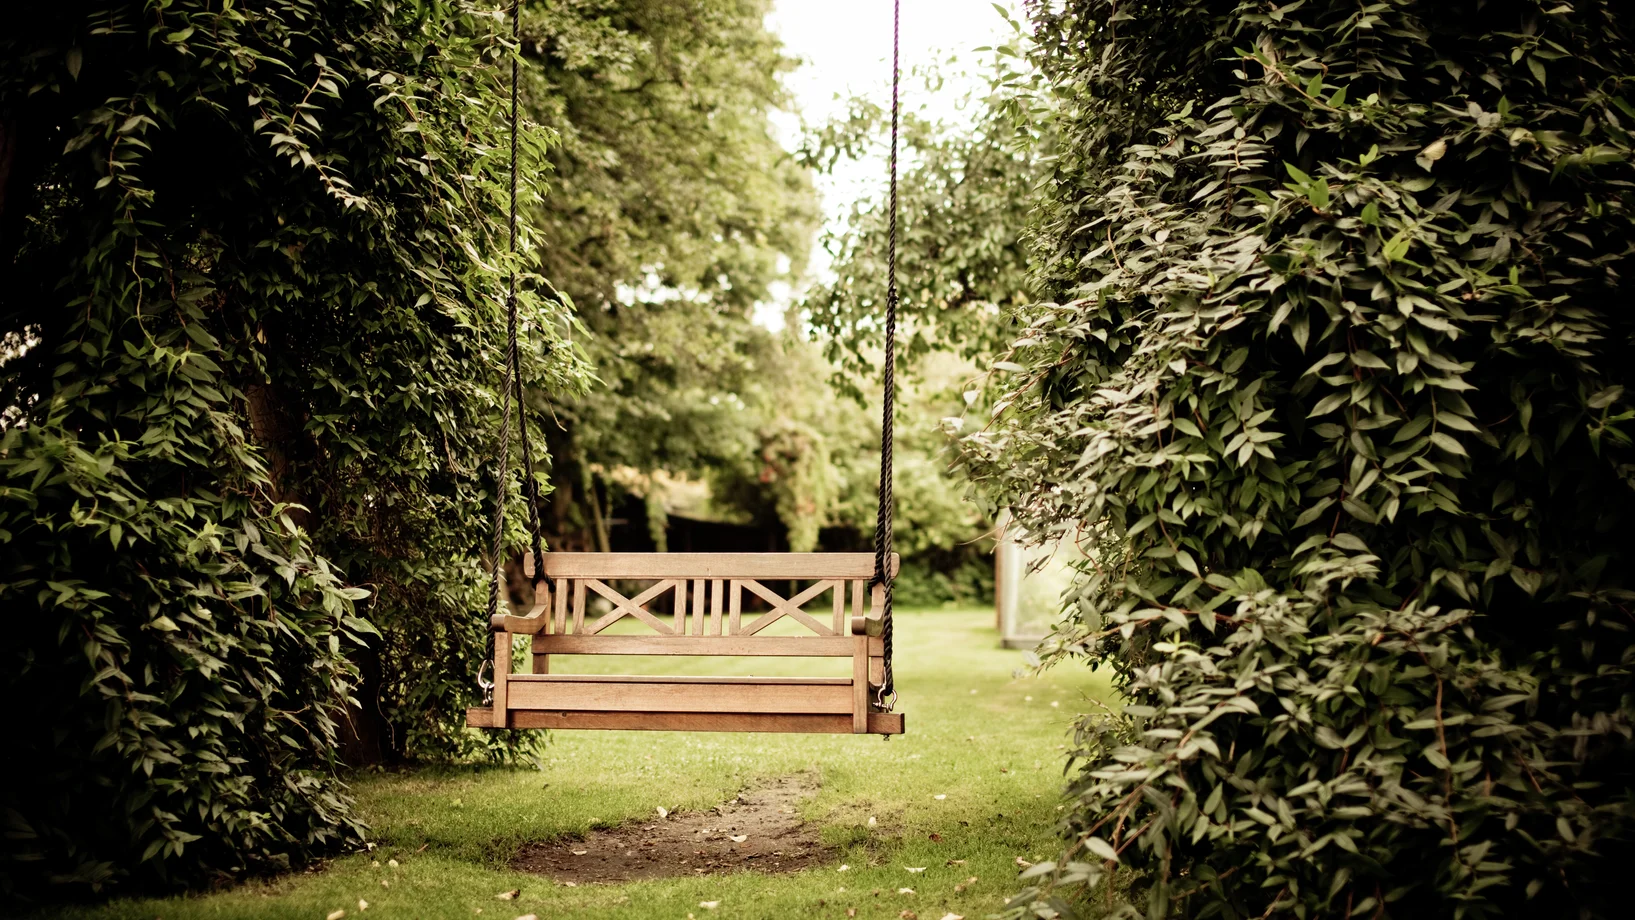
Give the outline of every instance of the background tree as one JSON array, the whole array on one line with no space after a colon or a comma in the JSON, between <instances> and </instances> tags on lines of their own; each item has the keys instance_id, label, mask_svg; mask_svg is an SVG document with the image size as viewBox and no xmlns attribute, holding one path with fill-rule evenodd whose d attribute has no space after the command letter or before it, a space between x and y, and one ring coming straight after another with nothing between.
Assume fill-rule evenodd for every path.
<instances>
[{"instance_id":1,"label":"background tree","mask_svg":"<svg viewBox=\"0 0 1635 920\"><path fill-rule=\"evenodd\" d=\"M817 216L809 175L779 144L768 116L787 101L779 76L795 65L765 26L768 0L592 0L578 4L527 4L523 46L530 64L527 109L561 136L551 153L552 191L529 213L541 234L543 273L574 302L578 343L595 369L600 384L584 394L544 393L558 490L553 498L553 532L590 534L589 548L606 548L608 507L622 492L609 476L614 469L694 475L744 467L776 426L777 405L796 399L788 387L777 393L767 375L798 388L805 384L778 370L792 344L752 321L754 310L801 277Z\"/></svg>"},{"instance_id":2,"label":"background tree","mask_svg":"<svg viewBox=\"0 0 1635 920\"><path fill-rule=\"evenodd\" d=\"M1042 153L1049 148L1048 94L1036 92L1037 75L1021 54L1020 24L1012 23L1018 37L979 62L979 86L956 100L952 121L935 115L929 102L908 106L901 116L899 204L900 371L912 377L928 354L949 350L984 367L1015 337L1009 309L1033 300L1025 238L1036 187L1044 176ZM853 202L842 227L825 235L822 244L833 258L832 277L814 286L803 301L804 318L826 343L826 355L853 376L872 376L882 342L883 298L889 223L883 190ZM849 98L846 114L810 132L799 156L815 169L833 172L839 164L876 156L883 164L889 136L889 112L865 97ZM960 66L956 58L916 73L918 87L904 91L905 99L933 100L947 91L946 72Z\"/></svg>"},{"instance_id":3,"label":"background tree","mask_svg":"<svg viewBox=\"0 0 1635 920\"><path fill-rule=\"evenodd\" d=\"M493 77L504 53L501 24L458 3L366 4L275 1L249 6L180 1L28 4L12 11L0 47L0 314L6 341L0 474L0 601L11 615L3 643L7 697L18 701L6 743L4 887L195 881L212 873L281 866L359 835L334 768L338 717L352 723L355 751L463 752L475 742L455 728L481 653L484 525L494 498L490 468L503 328L505 152ZM529 353L524 375L538 391L576 386L581 373L568 348ZM363 660L365 687L399 673L396 693L365 695L366 708L346 708L356 678L347 650ZM563 328L553 303L526 295L522 311L532 336ZM539 160L544 134L527 134L524 162Z\"/></svg>"},{"instance_id":4,"label":"background tree","mask_svg":"<svg viewBox=\"0 0 1635 920\"><path fill-rule=\"evenodd\" d=\"M1021 54L1020 24L1011 23L1018 36L982 61L981 83L955 102L956 118L938 118L929 102L909 106L902 116L899 233L900 314L896 459L897 548L904 558L895 596L905 605L989 601L993 592L992 508L954 466L948 429L956 431L969 411L983 409L982 377L995 355L1015 337L1011 312L1032 299L1025 238L1035 188L1041 180L1050 121L1034 108L1049 97L1034 90L1037 76ZM801 319L829 360L832 385L870 408L848 424L853 432L877 423L879 372L888 229L884 188L852 204L841 226L824 234L821 243L834 259L830 276L814 284L801 301ZM809 132L798 156L814 169L834 173L843 164L884 162L890 113L866 97L852 97L844 115ZM877 466L847 472L834 523L865 539L873 531ZM959 65L954 61L917 72L905 99L933 100L947 91L946 73ZM867 549L861 540L844 548Z\"/></svg>"},{"instance_id":5,"label":"background tree","mask_svg":"<svg viewBox=\"0 0 1635 920\"><path fill-rule=\"evenodd\" d=\"M1037 534L1078 539L1090 549L1073 618L1054 638L1054 658L1106 662L1131 701L1118 715L1084 717L1065 856L1028 871L1049 886L1017 899L1015 914L1054 916L1121 865L1138 870L1131 894L1149 916L1382 916L1614 916L1635 834L1635 699L1631 679L1632 477L1628 281L1632 257L1630 91L1635 54L1621 5L1607 2L1263 3L1078 1L1033 8L1038 63L1052 92L1058 145L1036 223L1036 270L1046 299L1016 312L1022 331L1000 362L992 424L966 438L968 468Z\"/></svg>"}]
</instances>

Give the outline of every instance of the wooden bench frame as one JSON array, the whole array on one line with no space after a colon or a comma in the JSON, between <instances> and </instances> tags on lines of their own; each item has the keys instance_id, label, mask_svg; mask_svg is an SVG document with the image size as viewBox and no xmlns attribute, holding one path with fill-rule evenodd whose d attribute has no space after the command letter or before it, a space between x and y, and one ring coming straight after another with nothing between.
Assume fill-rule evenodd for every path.
<instances>
[{"instance_id":1,"label":"wooden bench frame","mask_svg":"<svg viewBox=\"0 0 1635 920\"><path fill-rule=\"evenodd\" d=\"M879 711L875 699L884 674L882 627L883 587L867 585L875 572L873 554L697 554L547 553L544 576L536 581L536 604L525 617L498 613L490 623L495 633L493 707L468 709L467 724L472 727L899 734L904 731L904 715ZM550 675L551 654L815 657L850 657L854 663L850 678L810 678ZM512 634L532 635L531 673L511 674ZM652 628L652 635L602 635L607 627L629 617ZM772 636L761 634L765 626L786 619L802 624L812 635ZM787 599L765 586L762 581L811 580L813 585ZM623 580L651 581L655 584L631 598L606 583ZM832 612L822 620L801 608L832 592ZM745 593L763 598L772 609L749 617L742 609ZM593 594L611 601L613 611L591 620L587 603ZM646 606L673 591L675 614L654 614ZM893 554L890 573L895 576L900 560Z\"/></svg>"}]
</instances>

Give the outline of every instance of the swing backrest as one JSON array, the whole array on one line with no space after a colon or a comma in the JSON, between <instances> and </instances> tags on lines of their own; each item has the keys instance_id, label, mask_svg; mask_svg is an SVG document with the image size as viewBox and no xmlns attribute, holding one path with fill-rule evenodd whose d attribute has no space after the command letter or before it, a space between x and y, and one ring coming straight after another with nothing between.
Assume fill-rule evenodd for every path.
<instances>
[{"instance_id":1,"label":"swing backrest","mask_svg":"<svg viewBox=\"0 0 1635 920\"><path fill-rule=\"evenodd\" d=\"M471 723L501 727L631 728L699 730L902 732L902 716L878 711L873 698L884 677L881 620L883 589L869 586L876 567L873 554L725 554L547 553L543 579L535 579L540 602L527 616L495 615L497 678L493 710L471 712ZM550 655L652 655L853 658L851 678L704 678L550 675ZM510 674L510 634L532 635L532 674ZM609 601L605 612L591 609L596 597ZM796 592L783 587L790 582L810 583ZM630 581L644 586L626 595ZM793 624L775 631L766 628L775 623ZM894 577L899 560L893 554L890 566Z\"/></svg>"}]
</instances>

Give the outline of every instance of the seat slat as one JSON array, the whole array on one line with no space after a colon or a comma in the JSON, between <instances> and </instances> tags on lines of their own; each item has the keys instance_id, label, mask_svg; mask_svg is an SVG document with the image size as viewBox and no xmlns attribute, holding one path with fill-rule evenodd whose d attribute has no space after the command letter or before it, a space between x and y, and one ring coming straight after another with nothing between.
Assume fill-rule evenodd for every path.
<instances>
[{"instance_id":1,"label":"seat slat","mask_svg":"<svg viewBox=\"0 0 1635 920\"><path fill-rule=\"evenodd\" d=\"M506 727L516 729L758 732L854 734L853 715L815 714L681 712L513 711L507 716ZM902 713L869 713L867 729L870 734L903 734L906 720ZM467 711L467 725L487 728L495 725L491 709L474 708Z\"/></svg>"},{"instance_id":2,"label":"seat slat","mask_svg":"<svg viewBox=\"0 0 1635 920\"><path fill-rule=\"evenodd\" d=\"M601 635L591 636L579 635L557 636L540 634L532 637L534 652L541 654L572 655L644 655L754 657L850 657L854 650L850 637L790 636L721 636ZM870 637L870 656L883 655L883 638Z\"/></svg>"},{"instance_id":3,"label":"seat slat","mask_svg":"<svg viewBox=\"0 0 1635 920\"><path fill-rule=\"evenodd\" d=\"M853 707L852 681L829 684L795 683L711 683L667 681L635 682L616 680L559 681L511 678L509 710L767 713L851 714Z\"/></svg>"}]
</instances>

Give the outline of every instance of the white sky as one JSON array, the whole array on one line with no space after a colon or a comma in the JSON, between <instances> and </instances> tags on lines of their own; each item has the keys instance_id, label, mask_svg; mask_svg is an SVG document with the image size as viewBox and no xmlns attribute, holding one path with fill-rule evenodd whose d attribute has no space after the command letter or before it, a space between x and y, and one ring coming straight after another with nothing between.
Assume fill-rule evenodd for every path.
<instances>
[{"instance_id":1,"label":"white sky","mask_svg":"<svg viewBox=\"0 0 1635 920\"><path fill-rule=\"evenodd\" d=\"M844 111L837 97L862 94L889 105L892 0L778 0L766 23L802 65L785 79L799 113L777 113L773 119L786 148L798 145L803 123L817 125ZM901 0L900 64L903 74L903 108L926 108L947 121L960 117L953 104L976 80L951 73L935 98L925 98L923 88L910 76L914 68L957 57L964 66L977 63L973 48L1002 42L1010 30L990 0ZM878 158L839 168L835 177L818 176L818 187L828 225L836 227L853 200L885 188L886 166L883 147ZM757 312L761 321L774 326L782 325L784 304L779 302ZM827 254L814 248L810 273L820 278L830 268ZM1002 4L1018 16L1017 0L1003 0ZM792 291L777 299L786 302Z\"/></svg>"}]
</instances>

